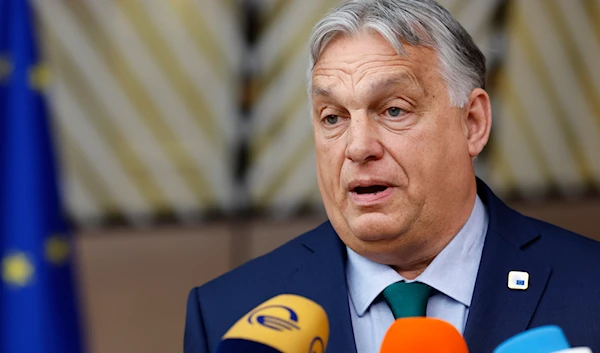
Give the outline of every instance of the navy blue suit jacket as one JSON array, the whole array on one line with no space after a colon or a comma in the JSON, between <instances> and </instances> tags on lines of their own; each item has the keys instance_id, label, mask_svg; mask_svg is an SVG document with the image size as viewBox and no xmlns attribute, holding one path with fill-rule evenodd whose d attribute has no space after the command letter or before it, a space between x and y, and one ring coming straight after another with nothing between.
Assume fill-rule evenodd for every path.
<instances>
[{"instance_id":1,"label":"navy blue suit jacket","mask_svg":"<svg viewBox=\"0 0 600 353\"><path fill-rule=\"evenodd\" d=\"M478 193L489 213L489 225L464 336L472 353L490 352L505 339L530 328L554 323L562 328L572 346L589 346L595 352L600 352L600 243L543 222L526 217L509 208L498 199L484 183L478 180ZM212 353L223 334L240 318L256 306L278 294L293 293L312 299L324 308L330 320L330 337L327 353L356 353L350 315L345 274L346 253L345 247L328 221L315 229L300 236L268 254L254 260L202 286L192 289L188 301L184 348L185 353ZM508 272L514 270L530 273L529 289L525 290L512 290L507 287Z\"/></svg>"}]
</instances>

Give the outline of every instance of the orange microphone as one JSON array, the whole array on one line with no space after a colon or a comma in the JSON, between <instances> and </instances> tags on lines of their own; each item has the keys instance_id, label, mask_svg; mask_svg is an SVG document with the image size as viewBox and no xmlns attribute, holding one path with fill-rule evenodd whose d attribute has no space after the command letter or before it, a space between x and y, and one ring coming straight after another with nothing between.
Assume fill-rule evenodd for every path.
<instances>
[{"instance_id":1,"label":"orange microphone","mask_svg":"<svg viewBox=\"0 0 600 353\"><path fill-rule=\"evenodd\" d=\"M468 347L462 335L457 331L455 327L445 321L433 318L416 317L398 319L393 323L385 334L381 348L379 353L468 353Z\"/></svg>"}]
</instances>

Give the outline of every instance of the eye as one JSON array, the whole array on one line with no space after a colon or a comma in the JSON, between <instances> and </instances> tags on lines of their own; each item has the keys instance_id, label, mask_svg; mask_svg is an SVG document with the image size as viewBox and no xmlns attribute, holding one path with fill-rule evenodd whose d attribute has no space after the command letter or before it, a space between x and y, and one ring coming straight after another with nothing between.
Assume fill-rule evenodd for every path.
<instances>
[{"instance_id":1,"label":"eye","mask_svg":"<svg viewBox=\"0 0 600 353\"><path fill-rule=\"evenodd\" d=\"M397 117L401 115L405 112L400 108L396 107L392 107L387 109L387 113L392 117Z\"/></svg>"},{"instance_id":2,"label":"eye","mask_svg":"<svg viewBox=\"0 0 600 353\"><path fill-rule=\"evenodd\" d=\"M337 123L339 120L339 116L335 115L329 115L325 117L325 122L326 120L327 124L333 125Z\"/></svg>"}]
</instances>

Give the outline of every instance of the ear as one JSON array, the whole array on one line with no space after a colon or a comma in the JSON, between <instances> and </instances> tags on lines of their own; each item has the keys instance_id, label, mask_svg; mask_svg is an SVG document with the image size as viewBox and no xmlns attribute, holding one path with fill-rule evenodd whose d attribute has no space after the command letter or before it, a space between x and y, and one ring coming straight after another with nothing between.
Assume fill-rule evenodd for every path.
<instances>
[{"instance_id":1,"label":"ear","mask_svg":"<svg viewBox=\"0 0 600 353\"><path fill-rule=\"evenodd\" d=\"M489 96L486 91L480 88L476 88L471 93L469 97L469 102L466 108L465 132L467 139L469 153L472 158L476 157L483 149L488 142L492 123L492 117L491 102Z\"/></svg>"}]
</instances>

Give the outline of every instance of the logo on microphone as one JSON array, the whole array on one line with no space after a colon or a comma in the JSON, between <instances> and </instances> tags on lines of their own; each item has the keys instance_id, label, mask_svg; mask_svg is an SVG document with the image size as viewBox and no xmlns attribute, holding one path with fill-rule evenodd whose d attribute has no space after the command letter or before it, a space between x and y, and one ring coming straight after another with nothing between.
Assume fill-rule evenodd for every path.
<instances>
[{"instance_id":1,"label":"logo on microphone","mask_svg":"<svg viewBox=\"0 0 600 353\"><path fill-rule=\"evenodd\" d=\"M317 336L312 341L310 345L308 353L324 353L325 351L325 345L321 337Z\"/></svg>"},{"instance_id":2,"label":"logo on microphone","mask_svg":"<svg viewBox=\"0 0 600 353\"><path fill-rule=\"evenodd\" d=\"M269 306L261 307L249 313L248 318L248 323L252 325L255 323L264 327L277 331L287 331L300 330L298 323L298 316L294 310L282 305L271 305Z\"/></svg>"}]
</instances>

